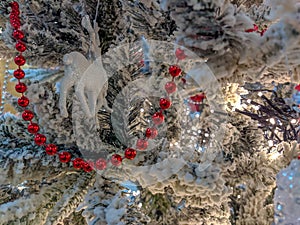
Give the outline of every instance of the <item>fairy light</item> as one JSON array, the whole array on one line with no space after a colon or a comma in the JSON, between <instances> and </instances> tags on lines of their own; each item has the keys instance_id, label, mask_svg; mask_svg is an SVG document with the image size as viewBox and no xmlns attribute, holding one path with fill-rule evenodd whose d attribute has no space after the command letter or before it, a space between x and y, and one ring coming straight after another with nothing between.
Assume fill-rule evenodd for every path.
<instances>
[{"instance_id":1,"label":"fairy light","mask_svg":"<svg viewBox=\"0 0 300 225\"><path fill-rule=\"evenodd\" d=\"M270 118L269 122L273 125L277 124L276 123L275 119L274 118Z\"/></svg>"}]
</instances>

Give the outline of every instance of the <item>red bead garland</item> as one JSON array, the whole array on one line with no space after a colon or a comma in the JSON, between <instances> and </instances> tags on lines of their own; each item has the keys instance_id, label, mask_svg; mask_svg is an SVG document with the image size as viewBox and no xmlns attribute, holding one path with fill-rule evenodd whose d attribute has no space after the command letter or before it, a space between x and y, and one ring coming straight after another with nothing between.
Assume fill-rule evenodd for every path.
<instances>
[{"instance_id":1,"label":"red bead garland","mask_svg":"<svg viewBox=\"0 0 300 225\"><path fill-rule=\"evenodd\" d=\"M9 19L10 19L10 23L14 30L12 34L13 38L17 40L15 47L19 53L14 60L15 64L19 66L19 68L14 71L14 77L19 80L15 87L16 91L22 95L18 100L18 105L25 108L22 114L23 119L30 122L27 128L28 132L35 135L34 140L35 144L39 146L44 146L46 154L52 156L58 154L60 162L65 163L72 162L74 169L82 169L86 172L90 172L94 169L103 170L107 168L107 160L103 158L99 158L95 163L91 161L85 161L81 158L76 158L72 160L72 156L68 151L58 152L58 147L54 144L46 144L47 139L45 135L38 133L40 129L39 124L31 122L34 118L34 112L25 109L29 105L30 101L23 93L27 91L27 87L26 84L20 81L25 77L25 73L21 68L26 62L26 60L22 54L27 49L25 44L22 40L25 36L23 32L20 29L21 25L20 18L19 4L16 2L10 2L11 12ZM148 147L148 139L153 139L157 137L158 133L156 126L162 124L164 120L163 110L170 108L172 104L168 97L164 97L160 99L159 105L161 110L153 114L152 119L154 126L146 129L145 135L145 139L142 138L137 140L136 147L139 150L146 150ZM169 66L169 74L173 77L172 81L166 83L165 88L167 95L171 94L175 92L177 88L174 78L180 76L181 72L181 68L176 65ZM110 158L111 165L120 166L123 159L121 155L117 154L113 154ZM132 148L127 148L124 153L124 158L127 159L132 160L136 157L137 151ZM187 57L182 49L178 48L175 52L176 60L181 60Z\"/></svg>"}]
</instances>

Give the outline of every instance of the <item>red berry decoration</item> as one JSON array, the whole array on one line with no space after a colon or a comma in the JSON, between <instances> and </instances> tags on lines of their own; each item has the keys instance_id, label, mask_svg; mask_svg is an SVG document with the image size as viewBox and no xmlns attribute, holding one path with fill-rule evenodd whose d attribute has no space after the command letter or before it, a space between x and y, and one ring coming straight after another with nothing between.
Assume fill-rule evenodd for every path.
<instances>
[{"instance_id":1,"label":"red berry decoration","mask_svg":"<svg viewBox=\"0 0 300 225\"><path fill-rule=\"evenodd\" d=\"M146 150L148 146L148 141L143 139L138 139L136 144L136 148L140 150Z\"/></svg>"},{"instance_id":2,"label":"red berry decoration","mask_svg":"<svg viewBox=\"0 0 300 225\"><path fill-rule=\"evenodd\" d=\"M24 33L22 31L18 30L14 30L13 35L14 38L18 40L25 38L24 37Z\"/></svg>"},{"instance_id":3,"label":"red berry decoration","mask_svg":"<svg viewBox=\"0 0 300 225\"><path fill-rule=\"evenodd\" d=\"M300 160L300 153L298 156L298 160Z\"/></svg>"},{"instance_id":4,"label":"red berry decoration","mask_svg":"<svg viewBox=\"0 0 300 225\"><path fill-rule=\"evenodd\" d=\"M84 162L83 159L79 158L75 158L72 162L73 163L73 167L76 169L81 169L82 167L82 163Z\"/></svg>"},{"instance_id":5,"label":"red berry decoration","mask_svg":"<svg viewBox=\"0 0 300 225\"><path fill-rule=\"evenodd\" d=\"M161 98L160 101L160 106L162 110L164 110L170 108L171 104L171 101L169 99Z\"/></svg>"},{"instance_id":6,"label":"red berry decoration","mask_svg":"<svg viewBox=\"0 0 300 225\"><path fill-rule=\"evenodd\" d=\"M165 85L165 89L168 94L171 94L175 92L177 87L175 83L176 82L170 81L172 82L167 82Z\"/></svg>"},{"instance_id":7,"label":"red berry decoration","mask_svg":"<svg viewBox=\"0 0 300 225\"><path fill-rule=\"evenodd\" d=\"M81 166L84 171L89 173L89 172L93 171L93 168L89 162L87 162L83 161L81 165Z\"/></svg>"},{"instance_id":8,"label":"red berry decoration","mask_svg":"<svg viewBox=\"0 0 300 225\"><path fill-rule=\"evenodd\" d=\"M156 137L158 134L158 132L156 128L154 127L150 128L147 128L145 134L146 137L150 139L151 138L152 139L156 138Z\"/></svg>"},{"instance_id":9,"label":"red berry decoration","mask_svg":"<svg viewBox=\"0 0 300 225\"><path fill-rule=\"evenodd\" d=\"M96 162L95 167L97 168L95 169L102 170L106 169L107 165L107 161L103 158L99 158Z\"/></svg>"},{"instance_id":10,"label":"red berry decoration","mask_svg":"<svg viewBox=\"0 0 300 225\"><path fill-rule=\"evenodd\" d=\"M68 152L63 152L59 153L59 158L60 162L65 163L66 163L70 162L71 158L71 154Z\"/></svg>"},{"instance_id":11,"label":"red berry decoration","mask_svg":"<svg viewBox=\"0 0 300 225\"><path fill-rule=\"evenodd\" d=\"M22 118L26 121L31 121L34 117L34 113L32 111L26 110L22 113Z\"/></svg>"},{"instance_id":12,"label":"red berry decoration","mask_svg":"<svg viewBox=\"0 0 300 225\"><path fill-rule=\"evenodd\" d=\"M22 69L18 69L16 70L15 70L13 74L15 78L19 79L23 79L25 77L25 73Z\"/></svg>"},{"instance_id":13,"label":"red berry decoration","mask_svg":"<svg viewBox=\"0 0 300 225\"><path fill-rule=\"evenodd\" d=\"M169 72L172 77L176 77L180 75L181 74L181 70L180 67L177 66L177 65L173 65L169 67Z\"/></svg>"},{"instance_id":14,"label":"red berry decoration","mask_svg":"<svg viewBox=\"0 0 300 225\"><path fill-rule=\"evenodd\" d=\"M16 83L15 89L18 93L22 93L26 92L27 88L26 84L25 84L21 82L20 81L17 85Z\"/></svg>"},{"instance_id":15,"label":"red berry decoration","mask_svg":"<svg viewBox=\"0 0 300 225\"><path fill-rule=\"evenodd\" d=\"M163 116L162 112L156 112L152 117L153 122L155 125L159 125L163 123L164 121L164 114Z\"/></svg>"},{"instance_id":16,"label":"red berry decoration","mask_svg":"<svg viewBox=\"0 0 300 225\"><path fill-rule=\"evenodd\" d=\"M46 153L46 154L51 155L55 155L57 153L58 147L54 144L48 144L45 149Z\"/></svg>"},{"instance_id":17,"label":"red berry decoration","mask_svg":"<svg viewBox=\"0 0 300 225\"><path fill-rule=\"evenodd\" d=\"M23 66L26 62L25 58L21 55L17 55L19 56L16 56L14 60L15 64L19 66Z\"/></svg>"},{"instance_id":18,"label":"red berry decoration","mask_svg":"<svg viewBox=\"0 0 300 225\"><path fill-rule=\"evenodd\" d=\"M34 134L35 134L39 131L39 127L38 124L34 123L32 123L28 125L28 132Z\"/></svg>"},{"instance_id":19,"label":"red berry decoration","mask_svg":"<svg viewBox=\"0 0 300 225\"><path fill-rule=\"evenodd\" d=\"M22 107L27 107L29 103L29 99L27 97L23 96L21 96L18 100L18 105Z\"/></svg>"},{"instance_id":20,"label":"red berry decoration","mask_svg":"<svg viewBox=\"0 0 300 225\"><path fill-rule=\"evenodd\" d=\"M45 144L46 140L46 136L42 134L36 134L35 139L34 137L35 144L38 144L36 145L41 146Z\"/></svg>"},{"instance_id":21,"label":"red berry decoration","mask_svg":"<svg viewBox=\"0 0 300 225\"><path fill-rule=\"evenodd\" d=\"M26 49L26 45L22 42L18 41L15 46L17 51L22 52L24 52Z\"/></svg>"},{"instance_id":22,"label":"red berry decoration","mask_svg":"<svg viewBox=\"0 0 300 225\"><path fill-rule=\"evenodd\" d=\"M175 55L178 60L182 60L186 58L187 56L186 54L185 56L184 50L183 50L179 48L177 48L175 52Z\"/></svg>"},{"instance_id":23,"label":"red berry decoration","mask_svg":"<svg viewBox=\"0 0 300 225\"><path fill-rule=\"evenodd\" d=\"M113 155L112 155L111 159L111 163L115 166L120 166L122 162L122 158L119 154L115 154Z\"/></svg>"},{"instance_id":24,"label":"red berry decoration","mask_svg":"<svg viewBox=\"0 0 300 225\"><path fill-rule=\"evenodd\" d=\"M127 148L125 151L124 155L125 157L126 158L130 160L133 160L135 157L137 153L136 150L135 150L131 148Z\"/></svg>"}]
</instances>

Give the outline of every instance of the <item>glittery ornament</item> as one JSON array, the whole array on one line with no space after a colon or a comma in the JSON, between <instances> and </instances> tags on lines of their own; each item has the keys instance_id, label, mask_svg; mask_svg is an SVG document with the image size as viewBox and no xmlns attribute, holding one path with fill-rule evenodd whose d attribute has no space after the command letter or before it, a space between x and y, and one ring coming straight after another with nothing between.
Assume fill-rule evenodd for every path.
<instances>
[{"instance_id":1,"label":"glittery ornament","mask_svg":"<svg viewBox=\"0 0 300 225\"><path fill-rule=\"evenodd\" d=\"M118 154L113 154L111 158L111 163L115 166L120 166L122 162L122 157Z\"/></svg>"}]
</instances>

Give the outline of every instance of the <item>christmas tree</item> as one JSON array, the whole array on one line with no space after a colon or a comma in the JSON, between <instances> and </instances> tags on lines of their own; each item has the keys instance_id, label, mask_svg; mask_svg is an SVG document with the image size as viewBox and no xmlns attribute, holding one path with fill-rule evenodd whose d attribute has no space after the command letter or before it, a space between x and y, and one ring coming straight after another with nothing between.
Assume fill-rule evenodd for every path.
<instances>
[{"instance_id":1,"label":"christmas tree","mask_svg":"<svg viewBox=\"0 0 300 225\"><path fill-rule=\"evenodd\" d=\"M299 4L297 0L278 1L240 0L127 0L60 0L21 0L0 2L0 42L1 74L0 179L0 224L71 224L119 225L162 224L230 224L243 225L266 224L299 224L300 160L298 147L299 137L300 87L299 83L300 47Z\"/></svg>"}]
</instances>

